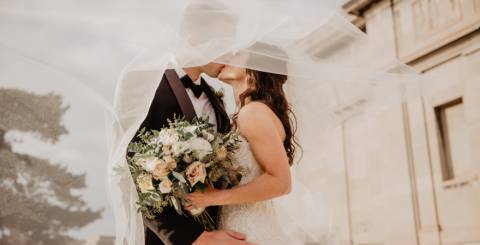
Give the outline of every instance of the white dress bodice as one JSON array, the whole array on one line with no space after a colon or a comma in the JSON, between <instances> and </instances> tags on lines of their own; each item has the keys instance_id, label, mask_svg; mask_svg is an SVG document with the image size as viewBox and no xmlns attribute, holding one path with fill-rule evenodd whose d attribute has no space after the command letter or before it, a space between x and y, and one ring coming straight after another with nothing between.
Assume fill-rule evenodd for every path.
<instances>
[{"instance_id":1,"label":"white dress bodice","mask_svg":"<svg viewBox=\"0 0 480 245\"><path fill-rule=\"evenodd\" d=\"M292 244L282 230L281 225L277 220L274 206L272 200L268 200L259 202L222 206L220 209L219 224L219 228L223 230L231 230L243 233L247 235L247 240L252 243L260 245L273 245ZM256 160L247 141L241 137L242 142L236 154L238 162L245 168L246 172L242 178L240 185L248 183L263 173L263 170Z\"/></svg>"}]
</instances>

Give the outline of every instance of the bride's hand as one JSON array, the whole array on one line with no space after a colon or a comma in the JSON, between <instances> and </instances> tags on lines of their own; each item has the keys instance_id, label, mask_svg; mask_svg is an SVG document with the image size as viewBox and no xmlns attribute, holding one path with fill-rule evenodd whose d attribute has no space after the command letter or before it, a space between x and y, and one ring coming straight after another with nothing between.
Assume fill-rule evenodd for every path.
<instances>
[{"instance_id":1,"label":"bride's hand","mask_svg":"<svg viewBox=\"0 0 480 245\"><path fill-rule=\"evenodd\" d=\"M204 192L199 192L199 191L192 193L187 196L187 199L191 205L192 206L198 208L205 208L207 207L216 205L216 198L219 191L213 188L209 188Z\"/></svg>"}]
</instances>

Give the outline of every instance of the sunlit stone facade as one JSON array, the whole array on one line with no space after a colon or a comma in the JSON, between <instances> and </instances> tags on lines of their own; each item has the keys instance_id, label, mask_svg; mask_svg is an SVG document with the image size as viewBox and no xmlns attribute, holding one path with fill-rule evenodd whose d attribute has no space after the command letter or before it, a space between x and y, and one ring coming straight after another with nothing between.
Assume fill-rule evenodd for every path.
<instances>
[{"instance_id":1,"label":"sunlit stone facade","mask_svg":"<svg viewBox=\"0 0 480 245\"><path fill-rule=\"evenodd\" d=\"M315 172L308 172L311 187L324 191L328 201L335 211L335 227L343 244L391 244L399 245L432 244L480 244L480 0L383 0L377 1L354 0L346 2L343 7L352 21L380 44L378 48L395 56L429 78L423 88L425 96L415 99L386 111L373 120L367 121L348 120L332 136L331 143L321 151L326 153L322 169Z\"/></svg>"}]
</instances>

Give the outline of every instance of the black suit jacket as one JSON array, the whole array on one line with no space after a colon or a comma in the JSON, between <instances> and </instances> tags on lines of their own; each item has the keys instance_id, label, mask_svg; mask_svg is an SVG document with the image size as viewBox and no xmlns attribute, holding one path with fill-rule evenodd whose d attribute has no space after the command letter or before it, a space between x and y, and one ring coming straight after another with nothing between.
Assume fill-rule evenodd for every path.
<instances>
[{"instance_id":1,"label":"black suit jacket","mask_svg":"<svg viewBox=\"0 0 480 245\"><path fill-rule=\"evenodd\" d=\"M166 70L158 87L148 113L139 130L144 127L148 130L159 130L168 125L167 119L173 119L174 115L183 116L188 120L192 120L195 116L195 111L183 84L175 71L171 70ZM178 214L173 208L166 208L160 216L155 220L151 220L144 217L145 231L145 245L181 245L192 244L204 230L193 218ZM230 121L222 103L216 96L212 88L202 79L202 85L205 89L205 92L211 103L215 111L217 126L217 130L224 133L230 131ZM216 219L217 211L216 207L207 209L214 219ZM136 141L135 137L132 141Z\"/></svg>"}]
</instances>

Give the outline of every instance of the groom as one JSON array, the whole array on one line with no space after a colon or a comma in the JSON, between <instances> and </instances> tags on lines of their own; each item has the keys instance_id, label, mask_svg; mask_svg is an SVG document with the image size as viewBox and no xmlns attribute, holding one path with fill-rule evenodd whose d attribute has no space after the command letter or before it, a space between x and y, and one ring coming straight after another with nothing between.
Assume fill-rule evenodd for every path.
<instances>
[{"instance_id":1,"label":"groom","mask_svg":"<svg viewBox=\"0 0 480 245\"><path fill-rule=\"evenodd\" d=\"M214 91L201 77L202 73L215 78L223 70L223 65L215 63L210 63L202 66L184 68L176 67L165 71L160 82L148 113L140 128L144 127L148 130L154 129L158 130L168 125L168 119L173 119L174 115L183 116L190 121L195 117L209 117L210 123L214 125L219 132L228 132L230 128L230 121L223 104L216 96ZM250 244L245 239L245 235L230 231L206 231L189 216L180 215L172 208L166 208L157 219L151 220L144 217L145 231L145 245L181 245L192 244L201 245L206 244L210 245L221 244ZM237 19L226 6L214 0L192 0L184 10L180 28L180 35L185 43L178 46L187 47L190 51L198 49L202 51L204 47L210 47L213 39L218 45L218 40L229 40L234 38ZM206 209L214 219L218 216L216 207ZM177 61L172 60L175 66Z\"/></svg>"},{"instance_id":2,"label":"groom","mask_svg":"<svg viewBox=\"0 0 480 245\"><path fill-rule=\"evenodd\" d=\"M224 65L214 63L210 63L204 66L185 68L167 69L164 74L160 82L148 113L140 128L145 128L148 130L159 130L163 127L168 126L168 119L173 119L174 115L180 116L184 116L187 120L191 120L195 117L204 117L208 116L210 121L216 128L218 132L224 133L230 131L230 120L224 108L223 102L216 96L212 87L207 84L201 76L202 72L211 77L217 77ZM160 216L153 220L144 217L145 231L145 245L159 245L163 244L167 245L206 244L212 245L217 244L236 244L240 245L249 244L245 239L245 235L232 231L206 231L189 216L180 215L172 208L166 208ZM217 208L206 209L215 220L217 215Z\"/></svg>"}]
</instances>

